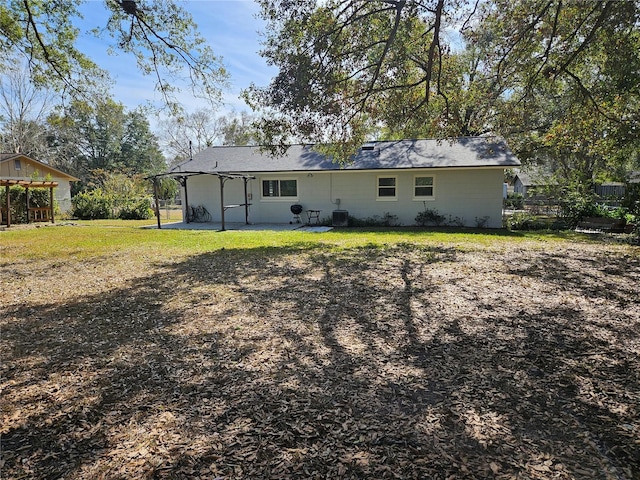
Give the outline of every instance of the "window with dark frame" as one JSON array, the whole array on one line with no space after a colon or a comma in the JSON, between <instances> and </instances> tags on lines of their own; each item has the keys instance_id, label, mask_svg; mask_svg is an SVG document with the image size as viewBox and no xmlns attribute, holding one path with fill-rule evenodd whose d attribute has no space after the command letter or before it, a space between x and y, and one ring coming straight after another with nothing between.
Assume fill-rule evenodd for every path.
<instances>
[{"instance_id":1,"label":"window with dark frame","mask_svg":"<svg viewBox=\"0 0 640 480\"><path fill-rule=\"evenodd\" d=\"M380 199L392 199L396 198L396 191L397 177L378 177L378 186L377 197Z\"/></svg>"},{"instance_id":2,"label":"window with dark frame","mask_svg":"<svg viewBox=\"0 0 640 480\"><path fill-rule=\"evenodd\" d=\"M15 159L14 164L15 170L17 170L17 171L21 170L21 163L20 159Z\"/></svg>"},{"instance_id":3,"label":"window with dark frame","mask_svg":"<svg viewBox=\"0 0 640 480\"><path fill-rule=\"evenodd\" d=\"M262 180L262 196L266 198L297 197L297 180L293 179L276 179L272 180Z\"/></svg>"}]
</instances>

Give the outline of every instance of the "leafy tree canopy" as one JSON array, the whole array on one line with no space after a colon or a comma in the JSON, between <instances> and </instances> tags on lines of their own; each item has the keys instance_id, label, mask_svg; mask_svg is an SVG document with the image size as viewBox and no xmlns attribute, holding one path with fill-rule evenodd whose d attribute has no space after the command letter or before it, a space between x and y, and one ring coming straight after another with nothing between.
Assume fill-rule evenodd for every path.
<instances>
[{"instance_id":1,"label":"leafy tree canopy","mask_svg":"<svg viewBox=\"0 0 640 480\"><path fill-rule=\"evenodd\" d=\"M594 180L624 180L630 169L639 168L640 135L640 13L638 2L548 2L541 5L533 2L498 2L485 5L484 20L468 37L471 43L485 43L495 80L509 87L510 94L500 112L499 132L510 137L523 160L546 164L547 169L557 173L559 180L570 181L583 190L589 188Z\"/></svg>"},{"instance_id":2,"label":"leafy tree canopy","mask_svg":"<svg viewBox=\"0 0 640 480\"><path fill-rule=\"evenodd\" d=\"M94 171L119 172L130 174L151 174L163 171L166 167L165 160L160 150L156 137L151 133L148 121L141 111L136 110L127 112L122 104L109 99L92 104L75 99L64 111L53 113L48 119L48 140L50 148L51 164L80 178L83 182L80 188L91 180Z\"/></svg>"},{"instance_id":3,"label":"leafy tree canopy","mask_svg":"<svg viewBox=\"0 0 640 480\"><path fill-rule=\"evenodd\" d=\"M478 0L472 3L461 0L329 0L321 2L306 0L260 0L263 18L268 22L262 55L280 70L268 87L252 87L244 93L251 106L261 112L261 144L285 144L295 140L336 143L328 153L345 162L367 137L452 136L492 132L515 138L523 150L532 146L533 136L552 150L565 149L553 139L570 137L581 145L571 153L578 158L584 149L612 153L611 144L637 145L640 71L638 32L640 7L638 1L546 0ZM595 127L599 132L585 143L580 141L585 131ZM589 124L577 125L578 118L586 119Z\"/></svg>"},{"instance_id":4,"label":"leafy tree canopy","mask_svg":"<svg viewBox=\"0 0 640 480\"><path fill-rule=\"evenodd\" d=\"M317 2L301 0L297 1L261 1L263 18L268 22L267 34L262 54L281 70L267 88L252 87L246 94L252 106L264 109L267 113L262 123L263 143L286 143L292 137L314 141L339 142L346 146L345 153L353 148L382 122L393 126L400 119L419 114L432 96L434 72L438 71L440 64L435 62L448 54L439 43L443 20L448 19L443 0L428 6L422 2L394 1L337 1Z\"/></svg>"},{"instance_id":5,"label":"leafy tree canopy","mask_svg":"<svg viewBox=\"0 0 640 480\"><path fill-rule=\"evenodd\" d=\"M177 90L175 81L187 76L194 94L207 99L215 105L220 99L220 87L226 80L227 74L220 61L198 33L192 16L172 0L106 0L92 3L97 9L100 3L105 13L105 28L94 30L94 34L111 40L111 51L133 54L142 73L156 77L156 90L161 93L167 106L175 110L180 108L174 96ZM47 85L76 98L85 98L97 88L104 88L107 75L97 64L76 46L80 31L74 24L81 16L78 6L81 2L38 0L10 0L0 5L0 45L4 58L22 57L28 62L35 85Z\"/></svg>"}]
</instances>

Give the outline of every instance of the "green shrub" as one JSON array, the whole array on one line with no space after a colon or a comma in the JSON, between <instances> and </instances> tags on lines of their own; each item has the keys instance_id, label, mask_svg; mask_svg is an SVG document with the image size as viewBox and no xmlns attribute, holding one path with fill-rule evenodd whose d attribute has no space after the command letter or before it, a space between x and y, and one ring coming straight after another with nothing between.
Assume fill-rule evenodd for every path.
<instances>
[{"instance_id":1,"label":"green shrub","mask_svg":"<svg viewBox=\"0 0 640 480\"><path fill-rule=\"evenodd\" d=\"M594 200L593 195L584 195L577 192L571 192L566 194L564 199L561 203L561 216L568 224L571 228L575 228L581 220L587 217L592 217L603 216L603 211Z\"/></svg>"},{"instance_id":2,"label":"green shrub","mask_svg":"<svg viewBox=\"0 0 640 480\"><path fill-rule=\"evenodd\" d=\"M603 204L596 204L593 210L595 214L591 216L606 218L619 219L624 218L624 212L620 211L623 209L618 208L612 209Z\"/></svg>"},{"instance_id":3,"label":"green shrub","mask_svg":"<svg viewBox=\"0 0 640 480\"><path fill-rule=\"evenodd\" d=\"M535 217L527 213L516 213L506 219L506 227L510 230L531 230L535 222Z\"/></svg>"},{"instance_id":4,"label":"green shrub","mask_svg":"<svg viewBox=\"0 0 640 480\"><path fill-rule=\"evenodd\" d=\"M577 193L567 195L561 206L561 217L568 223L571 228L575 228L584 218L591 217L608 218L628 221L627 215L631 212L627 206L612 208L600 203L596 203L594 197L589 195L581 195Z\"/></svg>"},{"instance_id":5,"label":"green shrub","mask_svg":"<svg viewBox=\"0 0 640 480\"><path fill-rule=\"evenodd\" d=\"M352 227L388 227L399 226L399 223L397 215L392 214L386 211L382 217L376 215L363 219L359 219L355 217L349 216L348 219L348 225Z\"/></svg>"},{"instance_id":6,"label":"green shrub","mask_svg":"<svg viewBox=\"0 0 640 480\"><path fill-rule=\"evenodd\" d=\"M151 207L151 200L148 198L139 198L128 202L121 206L117 217L124 220L143 220L152 218L153 214L153 211Z\"/></svg>"},{"instance_id":7,"label":"green shrub","mask_svg":"<svg viewBox=\"0 0 640 480\"><path fill-rule=\"evenodd\" d=\"M458 216L452 217L454 216L450 215L449 214L447 224L448 226L459 227L464 227L465 223L463 218Z\"/></svg>"},{"instance_id":8,"label":"green shrub","mask_svg":"<svg viewBox=\"0 0 640 480\"><path fill-rule=\"evenodd\" d=\"M427 209L426 207L424 211L419 212L415 219L416 224L422 226L426 226L430 225L439 226L446 220L445 216L441 215L436 209Z\"/></svg>"},{"instance_id":9,"label":"green shrub","mask_svg":"<svg viewBox=\"0 0 640 480\"><path fill-rule=\"evenodd\" d=\"M623 199L622 205L627 213L635 216L636 217L640 218L640 183L628 183L627 186L625 196Z\"/></svg>"},{"instance_id":10,"label":"green shrub","mask_svg":"<svg viewBox=\"0 0 640 480\"><path fill-rule=\"evenodd\" d=\"M475 217L476 227L479 228L485 228L490 218L490 216L483 216L481 217Z\"/></svg>"},{"instance_id":11,"label":"green shrub","mask_svg":"<svg viewBox=\"0 0 640 480\"><path fill-rule=\"evenodd\" d=\"M524 208L524 196L520 193L511 192L507 194L507 198L504 201L504 208L514 209L518 210Z\"/></svg>"},{"instance_id":12,"label":"green shrub","mask_svg":"<svg viewBox=\"0 0 640 480\"><path fill-rule=\"evenodd\" d=\"M385 212L382 217L375 215L367 218L363 220L364 226L372 226L370 227L383 226L387 227L394 226L398 226L399 224L397 215L394 215L388 212Z\"/></svg>"},{"instance_id":13,"label":"green shrub","mask_svg":"<svg viewBox=\"0 0 640 480\"><path fill-rule=\"evenodd\" d=\"M85 220L98 219L107 219L112 218L112 209L113 205L110 197L105 194L100 188L94 190L85 192L81 192L75 195L72 200L72 215L77 218Z\"/></svg>"},{"instance_id":14,"label":"green shrub","mask_svg":"<svg viewBox=\"0 0 640 480\"><path fill-rule=\"evenodd\" d=\"M547 230L563 230L568 228L567 224L560 220L547 217L539 217L526 213L522 213L518 212L506 219L505 223L505 227L510 230L532 231Z\"/></svg>"},{"instance_id":15,"label":"green shrub","mask_svg":"<svg viewBox=\"0 0 640 480\"><path fill-rule=\"evenodd\" d=\"M363 227L367 226L366 221L362 219L349 215L348 218L348 226L351 227Z\"/></svg>"}]
</instances>

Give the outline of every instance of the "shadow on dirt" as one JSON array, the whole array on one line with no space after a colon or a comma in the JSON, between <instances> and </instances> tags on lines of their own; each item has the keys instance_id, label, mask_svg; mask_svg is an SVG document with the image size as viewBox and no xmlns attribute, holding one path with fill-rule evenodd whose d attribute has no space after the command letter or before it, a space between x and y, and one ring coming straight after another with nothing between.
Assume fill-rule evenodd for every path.
<instances>
[{"instance_id":1,"label":"shadow on dirt","mask_svg":"<svg viewBox=\"0 0 640 480\"><path fill-rule=\"evenodd\" d=\"M533 252L521 267L513 267L510 274L555 287L548 298L571 294L577 300L560 308L551 305L524 310L511 291L479 274L466 280L499 300L497 311L480 298L473 305L446 303L448 291L457 280L446 277L464 266L459 253L453 248L401 246L385 248L364 247L340 251L301 248L222 250L180 262L149 266L150 273L105 293L42 306L25 304L2 306L0 314L8 319L3 326L3 474L9 478L429 478L637 478L640 474L638 406L640 398L640 361L629 345L637 342L640 320L638 297L618 285L630 283L640 272L637 260ZM600 302L609 319L592 315L580 305L591 300ZM599 273L606 267L618 281L604 280ZM504 258L483 258L505 268Z\"/></svg>"}]
</instances>

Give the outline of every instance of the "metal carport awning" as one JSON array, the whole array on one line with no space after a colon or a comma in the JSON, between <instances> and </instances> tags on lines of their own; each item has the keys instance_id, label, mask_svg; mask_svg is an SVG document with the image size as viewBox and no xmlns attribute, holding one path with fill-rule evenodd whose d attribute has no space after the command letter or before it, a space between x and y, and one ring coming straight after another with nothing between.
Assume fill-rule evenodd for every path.
<instances>
[{"instance_id":1,"label":"metal carport awning","mask_svg":"<svg viewBox=\"0 0 640 480\"><path fill-rule=\"evenodd\" d=\"M221 219L221 230L225 231L225 213L228 208L245 207L245 223L249 225L249 206L251 205L248 201L248 181L256 177L248 174L225 172L182 171L180 172L170 172L154 175L146 178L152 180L154 185L155 215L156 214L158 228L161 229L161 224L159 210L158 187L158 178L163 177L172 177L176 179L184 189L185 193L185 208L188 212L188 200L187 179L192 176L207 175L218 176L220 183L220 197ZM224 197L224 185L226 181L232 179L242 179L244 183L244 203L240 204L225 204ZM187 214L186 223L190 222Z\"/></svg>"}]
</instances>

